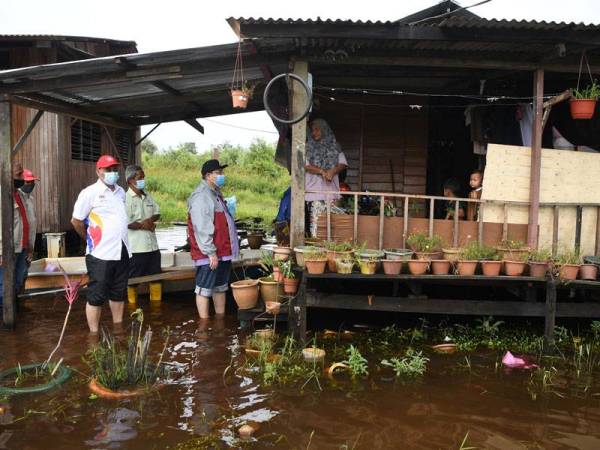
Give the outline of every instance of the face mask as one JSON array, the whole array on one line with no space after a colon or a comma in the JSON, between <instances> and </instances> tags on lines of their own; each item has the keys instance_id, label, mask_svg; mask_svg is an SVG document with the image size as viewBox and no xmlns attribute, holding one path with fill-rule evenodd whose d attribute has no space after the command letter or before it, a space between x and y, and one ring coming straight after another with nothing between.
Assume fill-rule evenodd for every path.
<instances>
[{"instance_id":1,"label":"face mask","mask_svg":"<svg viewBox=\"0 0 600 450\"><path fill-rule=\"evenodd\" d=\"M105 172L104 177L104 183L110 186L114 185L117 181L119 177L119 173L117 172Z\"/></svg>"},{"instance_id":2,"label":"face mask","mask_svg":"<svg viewBox=\"0 0 600 450\"><path fill-rule=\"evenodd\" d=\"M139 190L143 190L145 187L145 179L141 179L143 180L136 180L136 188Z\"/></svg>"},{"instance_id":3,"label":"face mask","mask_svg":"<svg viewBox=\"0 0 600 450\"><path fill-rule=\"evenodd\" d=\"M220 174L216 176L215 183L217 186L222 187L225 183L225 176L226 175Z\"/></svg>"},{"instance_id":4,"label":"face mask","mask_svg":"<svg viewBox=\"0 0 600 450\"><path fill-rule=\"evenodd\" d=\"M30 184L26 184L21 187L21 191L22 191L25 193L30 194L33 190L35 186L34 182Z\"/></svg>"},{"instance_id":5,"label":"face mask","mask_svg":"<svg viewBox=\"0 0 600 450\"><path fill-rule=\"evenodd\" d=\"M14 184L14 188L17 189L21 188L24 184L24 180L22 179L15 179L13 180Z\"/></svg>"}]
</instances>

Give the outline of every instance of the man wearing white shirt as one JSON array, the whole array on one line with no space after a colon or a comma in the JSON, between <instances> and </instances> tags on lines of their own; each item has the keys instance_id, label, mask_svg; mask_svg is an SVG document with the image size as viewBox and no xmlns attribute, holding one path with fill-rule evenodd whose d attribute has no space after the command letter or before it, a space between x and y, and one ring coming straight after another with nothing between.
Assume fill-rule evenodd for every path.
<instances>
[{"instance_id":1,"label":"man wearing white shirt","mask_svg":"<svg viewBox=\"0 0 600 450\"><path fill-rule=\"evenodd\" d=\"M123 321L124 301L126 293L130 253L128 239L128 223L125 205L126 192L117 184L119 162L111 155L102 155L96 163L97 182L87 187L81 191L75 204L71 222L77 232L87 243L86 254L86 265L89 278L87 295L86 314L88 325L91 333L98 333L102 305L108 300L114 324L119 324Z\"/></svg>"}]
</instances>

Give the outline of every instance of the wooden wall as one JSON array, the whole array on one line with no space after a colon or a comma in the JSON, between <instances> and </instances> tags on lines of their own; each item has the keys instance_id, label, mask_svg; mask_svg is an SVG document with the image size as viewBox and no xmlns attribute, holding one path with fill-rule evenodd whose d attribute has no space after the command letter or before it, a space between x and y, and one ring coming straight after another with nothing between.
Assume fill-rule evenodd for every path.
<instances>
[{"instance_id":1,"label":"wooden wall","mask_svg":"<svg viewBox=\"0 0 600 450\"><path fill-rule=\"evenodd\" d=\"M318 114L328 121L349 162L347 182L352 189L415 194L426 194L426 186L428 126L427 112L422 110L412 110L406 106L412 102L408 98L373 97L364 97L358 100L354 97L351 101L369 104L373 103L393 105L397 107L369 106L328 101L322 98Z\"/></svg>"}]
</instances>

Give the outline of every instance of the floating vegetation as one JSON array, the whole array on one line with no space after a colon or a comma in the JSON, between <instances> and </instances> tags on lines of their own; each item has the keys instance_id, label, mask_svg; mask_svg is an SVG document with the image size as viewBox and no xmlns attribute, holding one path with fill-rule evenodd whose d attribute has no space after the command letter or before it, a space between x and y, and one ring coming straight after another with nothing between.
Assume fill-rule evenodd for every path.
<instances>
[{"instance_id":1,"label":"floating vegetation","mask_svg":"<svg viewBox=\"0 0 600 450\"><path fill-rule=\"evenodd\" d=\"M402 358L397 358L385 359L381 361L381 365L390 368L394 371L396 378L416 378L424 375L429 359L423 355L421 351L416 351L412 349L408 349L404 357Z\"/></svg>"}]
</instances>

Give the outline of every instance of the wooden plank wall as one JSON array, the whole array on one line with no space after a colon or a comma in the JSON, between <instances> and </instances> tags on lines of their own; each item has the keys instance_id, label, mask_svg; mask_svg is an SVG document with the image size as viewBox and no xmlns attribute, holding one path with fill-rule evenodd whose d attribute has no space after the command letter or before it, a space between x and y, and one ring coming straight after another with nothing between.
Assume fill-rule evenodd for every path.
<instances>
[{"instance_id":1,"label":"wooden plank wall","mask_svg":"<svg viewBox=\"0 0 600 450\"><path fill-rule=\"evenodd\" d=\"M412 103L410 99L394 97L379 97L365 97L360 100L353 98L354 102L396 105L405 107L366 106L321 100L320 115L328 121L349 162L349 167L347 181L351 189L416 194L426 194L426 186L428 127L427 113L422 110L412 110L405 105ZM394 180L394 190L392 184L392 167ZM423 103L421 99L413 102Z\"/></svg>"}]
</instances>

